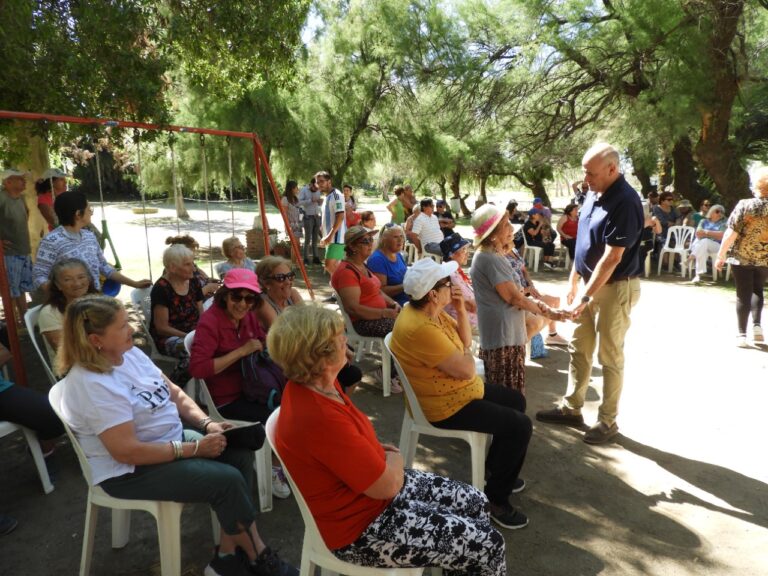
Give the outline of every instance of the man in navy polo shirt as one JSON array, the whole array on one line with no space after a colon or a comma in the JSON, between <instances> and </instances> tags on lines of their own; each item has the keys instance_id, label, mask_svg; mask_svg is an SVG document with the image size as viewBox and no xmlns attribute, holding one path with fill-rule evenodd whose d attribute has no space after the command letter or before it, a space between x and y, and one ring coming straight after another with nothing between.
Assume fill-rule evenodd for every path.
<instances>
[{"instance_id":1,"label":"man in navy polo shirt","mask_svg":"<svg viewBox=\"0 0 768 576\"><path fill-rule=\"evenodd\" d=\"M568 391L558 407L538 412L536 418L544 422L580 426L585 424L581 413L591 374L594 351L598 344L598 356L603 372L603 400L598 411L598 422L585 433L584 442L601 445L619 432L616 420L623 383L624 363L624 337L630 325L630 313L640 296L639 276L641 272L640 253L641 233L644 221L640 197L619 172L619 154L615 148L607 144L596 144L586 152L582 161L586 182L590 188L580 213L574 263L570 277L570 289L567 296L568 309L578 324L571 339Z\"/></svg>"}]
</instances>

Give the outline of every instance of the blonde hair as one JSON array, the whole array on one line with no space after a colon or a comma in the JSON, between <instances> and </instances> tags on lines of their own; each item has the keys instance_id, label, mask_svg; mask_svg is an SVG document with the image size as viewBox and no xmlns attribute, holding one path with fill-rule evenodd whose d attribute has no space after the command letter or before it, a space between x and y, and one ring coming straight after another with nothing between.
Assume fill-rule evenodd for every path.
<instances>
[{"instance_id":1,"label":"blonde hair","mask_svg":"<svg viewBox=\"0 0 768 576\"><path fill-rule=\"evenodd\" d=\"M222 253L227 259L231 258L234 244L238 243L239 241L238 237L233 236L224 240L222 243Z\"/></svg>"},{"instance_id":2,"label":"blonde hair","mask_svg":"<svg viewBox=\"0 0 768 576\"><path fill-rule=\"evenodd\" d=\"M755 170L752 174L752 178L754 183L752 187L758 191L759 196L764 197L768 197L768 166L764 166Z\"/></svg>"},{"instance_id":3,"label":"blonde hair","mask_svg":"<svg viewBox=\"0 0 768 576\"><path fill-rule=\"evenodd\" d=\"M190 259L194 259L194 255L193 251L183 244L179 243L180 244L173 244L166 249L163 254L163 266L167 269L172 265L180 265L185 260Z\"/></svg>"},{"instance_id":4,"label":"blonde hair","mask_svg":"<svg viewBox=\"0 0 768 576\"><path fill-rule=\"evenodd\" d=\"M301 384L307 384L321 374L328 362L333 361L340 352L333 339L344 329L343 320L337 312L315 305L305 306L290 306L278 316L270 328L267 337L267 346L271 357L283 370L288 379Z\"/></svg>"},{"instance_id":5,"label":"blonde hair","mask_svg":"<svg viewBox=\"0 0 768 576\"><path fill-rule=\"evenodd\" d=\"M255 270L260 284L263 286L278 266L284 265L291 269L291 262L287 259L280 256L269 255L261 259L256 266Z\"/></svg>"},{"instance_id":6,"label":"blonde hair","mask_svg":"<svg viewBox=\"0 0 768 576\"><path fill-rule=\"evenodd\" d=\"M103 374L112 372L113 367L96 349L87 338L91 334L103 334L107 327L114 322L118 313L125 309L118 299L99 294L82 296L69 304L65 312L60 346L56 358L56 370L58 374L65 374L76 364L89 371Z\"/></svg>"}]
</instances>

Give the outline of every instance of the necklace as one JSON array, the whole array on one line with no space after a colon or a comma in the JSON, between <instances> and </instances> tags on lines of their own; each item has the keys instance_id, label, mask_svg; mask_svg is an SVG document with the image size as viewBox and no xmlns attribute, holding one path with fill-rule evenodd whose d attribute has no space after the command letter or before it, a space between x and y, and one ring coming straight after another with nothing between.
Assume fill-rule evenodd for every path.
<instances>
[{"instance_id":1,"label":"necklace","mask_svg":"<svg viewBox=\"0 0 768 576\"><path fill-rule=\"evenodd\" d=\"M337 399L343 401L342 397L339 393L334 387L332 391L327 391L313 385L309 385L310 388L323 395L328 397Z\"/></svg>"}]
</instances>

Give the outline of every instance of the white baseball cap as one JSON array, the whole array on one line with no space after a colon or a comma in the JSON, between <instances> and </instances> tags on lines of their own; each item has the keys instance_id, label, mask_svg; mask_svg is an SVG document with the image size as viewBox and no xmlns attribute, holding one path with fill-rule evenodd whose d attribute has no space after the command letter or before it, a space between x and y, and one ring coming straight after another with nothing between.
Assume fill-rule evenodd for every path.
<instances>
[{"instance_id":1,"label":"white baseball cap","mask_svg":"<svg viewBox=\"0 0 768 576\"><path fill-rule=\"evenodd\" d=\"M57 168L49 168L42 174L41 179L45 180L53 178L65 178L72 176Z\"/></svg>"},{"instance_id":2,"label":"white baseball cap","mask_svg":"<svg viewBox=\"0 0 768 576\"><path fill-rule=\"evenodd\" d=\"M29 175L29 173L25 172L12 168L7 168L0 173L0 181L4 181L8 178L16 176L19 177L25 177Z\"/></svg>"},{"instance_id":3,"label":"white baseball cap","mask_svg":"<svg viewBox=\"0 0 768 576\"><path fill-rule=\"evenodd\" d=\"M407 269L403 282L403 290L414 300L419 300L425 296L435 285L438 281L451 275L458 269L459 265L456 261L449 261L440 265L431 258L422 258Z\"/></svg>"}]
</instances>

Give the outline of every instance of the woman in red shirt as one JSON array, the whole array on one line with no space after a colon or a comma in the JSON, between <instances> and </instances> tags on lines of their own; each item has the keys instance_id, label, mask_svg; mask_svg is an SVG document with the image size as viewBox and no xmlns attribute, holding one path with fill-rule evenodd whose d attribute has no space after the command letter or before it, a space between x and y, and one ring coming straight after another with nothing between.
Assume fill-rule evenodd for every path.
<instances>
[{"instance_id":1,"label":"woman in red shirt","mask_svg":"<svg viewBox=\"0 0 768 576\"><path fill-rule=\"evenodd\" d=\"M380 443L368 418L355 407L339 386L336 375L345 362L346 336L341 318L332 311L315 306L293 306L281 314L269 330L268 343L272 356L289 378L282 400L276 436L276 448L296 485L304 497L327 547L340 559L358 565L380 567L416 567L439 566L451 571L487 576L506 575L504 538L491 524L485 495L471 486L429 473L403 469L403 457L395 446Z\"/></svg>"},{"instance_id":2,"label":"woman in red shirt","mask_svg":"<svg viewBox=\"0 0 768 576\"><path fill-rule=\"evenodd\" d=\"M574 261L575 246L578 227L578 221L579 217L578 210L579 208L577 204L570 204L565 207L563 215L557 223L557 231L560 235L560 239L562 244L567 247L571 261Z\"/></svg>"},{"instance_id":3,"label":"woman in red shirt","mask_svg":"<svg viewBox=\"0 0 768 576\"><path fill-rule=\"evenodd\" d=\"M333 274L330 282L340 299L340 303L351 319L355 329L360 336L382 337L391 332L395 320L400 310L400 305L381 290L381 283L376 275L369 271L365 263L373 251L373 236L377 232L360 226L355 226L348 229L344 237L346 257Z\"/></svg>"}]
</instances>

